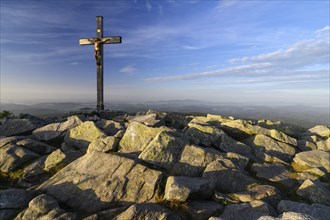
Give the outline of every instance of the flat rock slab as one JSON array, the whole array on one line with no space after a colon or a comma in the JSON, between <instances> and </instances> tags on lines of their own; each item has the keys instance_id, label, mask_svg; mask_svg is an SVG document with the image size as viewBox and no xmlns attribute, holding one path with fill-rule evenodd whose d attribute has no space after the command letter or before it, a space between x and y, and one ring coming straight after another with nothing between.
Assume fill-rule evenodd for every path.
<instances>
[{"instance_id":1,"label":"flat rock slab","mask_svg":"<svg viewBox=\"0 0 330 220\"><path fill-rule=\"evenodd\" d=\"M313 220L315 219L320 220L328 220L330 215L330 207L325 205L315 203L311 205L306 204L287 200L282 200L278 205L277 209L280 214L284 213L285 212L294 212L304 214L309 216L313 218Z\"/></svg>"},{"instance_id":2,"label":"flat rock slab","mask_svg":"<svg viewBox=\"0 0 330 220\"><path fill-rule=\"evenodd\" d=\"M330 152L323 151L319 150L311 150L313 151L309 151L301 152L295 155L294 159L293 159L295 163L296 163L299 165L312 168L318 167L318 168L322 167L326 169L329 173L330 171Z\"/></svg>"},{"instance_id":3,"label":"flat rock slab","mask_svg":"<svg viewBox=\"0 0 330 220\"><path fill-rule=\"evenodd\" d=\"M307 132L307 134L311 135L315 134L320 136L323 137L330 137L330 128L328 126L322 125L318 125L314 127L309 129Z\"/></svg>"},{"instance_id":4,"label":"flat rock slab","mask_svg":"<svg viewBox=\"0 0 330 220\"><path fill-rule=\"evenodd\" d=\"M191 199L206 199L211 196L211 195L214 190L214 185L209 181L211 180L194 177L175 176L172 176L168 177L165 189L165 194L164 198L169 201L179 201L183 202L187 200L188 198Z\"/></svg>"},{"instance_id":5,"label":"flat rock slab","mask_svg":"<svg viewBox=\"0 0 330 220\"><path fill-rule=\"evenodd\" d=\"M142 165L138 164L133 160L115 155L92 151L68 165L39 187L40 190L44 191L53 196L60 202L62 202L82 212L96 212L102 209L116 206L120 202L154 202L158 182L162 177L161 172L150 169Z\"/></svg>"},{"instance_id":6,"label":"flat rock slab","mask_svg":"<svg viewBox=\"0 0 330 220\"><path fill-rule=\"evenodd\" d=\"M9 136L25 134L31 133L34 130L42 126L42 124L39 120L25 119L5 119L0 126L0 136Z\"/></svg>"},{"instance_id":7,"label":"flat rock slab","mask_svg":"<svg viewBox=\"0 0 330 220\"><path fill-rule=\"evenodd\" d=\"M167 220L178 220L182 219L171 211L157 204L147 203L143 203L141 204L136 204L131 206L124 212L112 219L115 220L125 220L132 219L143 220L154 220L158 219Z\"/></svg>"}]
</instances>

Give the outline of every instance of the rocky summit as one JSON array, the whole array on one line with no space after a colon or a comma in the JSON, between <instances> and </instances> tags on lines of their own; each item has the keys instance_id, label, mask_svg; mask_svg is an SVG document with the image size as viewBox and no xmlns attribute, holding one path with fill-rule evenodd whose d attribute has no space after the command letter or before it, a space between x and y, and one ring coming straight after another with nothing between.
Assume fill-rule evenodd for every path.
<instances>
[{"instance_id":1,"label":"rocky summit","mask_svg":"<svg viewBox=\"0 0 330 220\"><path fill-rule=\"evenodd\" d=\"M166 219L170 220L189 219L204 220L328 220L330 215L330 130L328 126L320 125L308 129L269 120L247 120L217 115L211 115L175 113L164 113L150 110L133 114L122 112L103 111L99 112L92 111L78 112L68 115L49 118L25 117L11 117L0 120L0 220L14 219L19 220L44 219L125 220L134 219L145 220Z\"/></svg>"}]
</instances>

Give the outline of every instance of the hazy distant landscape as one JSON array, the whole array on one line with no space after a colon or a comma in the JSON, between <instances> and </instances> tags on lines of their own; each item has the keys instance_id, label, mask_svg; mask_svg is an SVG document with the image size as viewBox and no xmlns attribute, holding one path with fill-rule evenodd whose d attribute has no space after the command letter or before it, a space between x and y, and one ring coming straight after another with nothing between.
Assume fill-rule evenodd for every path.
<instances>
[{"instance_id":1,"label":"hazy distant landscape","mask_svg":"<svg viewBox=\"0 0 330 220\"><path fill-rule=\"evenodd\" d=\"M126 102L114 102L105 105L105 108L114 111L124 111L130 113L142 111L146 111L150 109L167 112L196 113L209 113L248 119L263 119L278 120L290 124L306 127L311 127L318 124L330 125L329 112L329 108L323 107L314 107L302 105L281 105L275 106L253 105L248 105L232 103L217 103L194 100L171 100L167 101L147 102L140 103ZM28 105L26 104L1 103L0 110L1 111L7 110L17 115L21 113L26 113L43 117L60 115L86 108L95 108L95 103L79 103L67 102L65 103L41 103Z\"/></svg>"}]
</instances>

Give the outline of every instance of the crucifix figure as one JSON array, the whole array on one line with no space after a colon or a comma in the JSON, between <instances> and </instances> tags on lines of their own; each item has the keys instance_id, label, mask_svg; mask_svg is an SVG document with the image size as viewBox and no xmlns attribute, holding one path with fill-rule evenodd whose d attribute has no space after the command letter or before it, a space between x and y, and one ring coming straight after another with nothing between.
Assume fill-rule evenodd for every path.
<instances>
[{"instance_id":1,"label":"crucifix figure","mask_svg":"<svg viewBox=\"0 0 330 220\"><path fill-rule=\"evenodd\" d=\"M97 16L96 19L97 23L96 34L96 38L81 38L79 41L80 45L93 45L94 43L94 56L96 61L97 79L97 110L104 110L103 88L103 44L117 44L121 43L122 39L120 36L103 37L103 17L101 16Z\"/></svg>"}]
</instances>

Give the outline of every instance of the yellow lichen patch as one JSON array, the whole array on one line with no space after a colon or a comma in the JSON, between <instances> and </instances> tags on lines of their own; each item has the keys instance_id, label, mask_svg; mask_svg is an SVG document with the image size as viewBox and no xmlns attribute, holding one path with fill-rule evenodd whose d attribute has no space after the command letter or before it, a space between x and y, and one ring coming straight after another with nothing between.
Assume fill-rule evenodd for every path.
<instances>
[{"instance_id":1,"label":"yellow lichen patch","mask_svg":"<svg viewBox=\"0 0 330 220\"><path fill-rule=\"evenodd\" d=\"M312 167L305 165L299 164L295 162L292 162L291 165L294 170L298 172L302 172L306 170L311 169Z\"/></svg>"}]
</instances>

